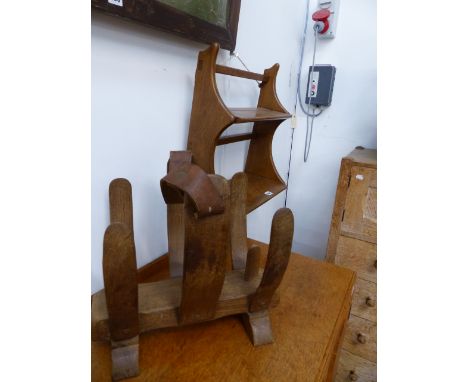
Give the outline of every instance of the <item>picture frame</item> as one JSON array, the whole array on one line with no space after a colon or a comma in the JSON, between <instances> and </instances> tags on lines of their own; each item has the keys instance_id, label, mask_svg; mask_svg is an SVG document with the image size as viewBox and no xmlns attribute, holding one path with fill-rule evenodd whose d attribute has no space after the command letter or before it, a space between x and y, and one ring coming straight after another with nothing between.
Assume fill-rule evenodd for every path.
<instances>
[{"instance_id":1,"label":"picture frame","mask_svg":"<svg viewBox=\"0 0 468 382\"><path fill-rule=\"evenodd\" d=\"M188 39L209 44L217 41L224 50L235 51L241 0L221 0L217 15L203 13L203 8L194 9L193 5L199 1L201 5L210 0L197 0L186 2L174 0L91 0L92 8L114 16L135 21L141 24L170 32ZM181 9L189 3L192 7L192 14ZM177 3L181 4L177 9Z\"/></svg>"}]
</instances>

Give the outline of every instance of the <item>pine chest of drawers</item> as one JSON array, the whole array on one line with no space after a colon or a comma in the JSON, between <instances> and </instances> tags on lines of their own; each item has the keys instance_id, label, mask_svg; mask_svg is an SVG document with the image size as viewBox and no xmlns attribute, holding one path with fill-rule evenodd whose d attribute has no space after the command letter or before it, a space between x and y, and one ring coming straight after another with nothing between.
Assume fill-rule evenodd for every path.
<instances>
[{"instance_id":1,"label":"pine chest of drawers","mask_svg":"<svg viewBox=\"0 0 468 382\"><path fill-rule=\"evenodd\" d=\"M354 270L357 274L357 279L354 290L351 313L343 341L335 382L353 381L370 382L377 380L376 370L377 354L376 348L377 312L377 301L376 297L377 285L377 174L377 151L358 147L342 159L329 235L326 261Z\"/></svg>"}]
</instances>

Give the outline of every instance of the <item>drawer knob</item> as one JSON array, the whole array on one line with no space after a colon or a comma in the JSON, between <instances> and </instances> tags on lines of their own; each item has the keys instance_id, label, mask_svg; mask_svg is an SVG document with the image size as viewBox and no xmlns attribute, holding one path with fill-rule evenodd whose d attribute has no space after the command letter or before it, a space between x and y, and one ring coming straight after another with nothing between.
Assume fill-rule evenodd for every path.
<instances>
[{"instance_id":1,"label":"drawer knob","mask_svg":"<svg viewBox=\"0 0 468 382\"><path fill-rule=\"evenodd\" d=\"M356 179L360 181L364 180L364 175L360 174L357 174L355 177Z\"/></svg>"},{"instance_id":2,"label":"drawer knob","mask_svg":"<svg viewBox=\"0 0 468 382\"><path fill-rule=\"evenodd\" d=\"M358 333L357 338L358 342L362 344L366 344L367 342L367 337L366 335L362 333Z\"/></svg>"},{"instance_id":3,"label":"drawer knob","mask_svg":"<svg viewBox=\"0 0 468 382\"><path fill-rule=\"evenodd\" d=\"M358 376L355 372L355 370L354 372L353 370L349 372L348 379L351 381L357 381L359 377Z\"/></svg>"},{"instance_id":4,"label":"drawer knob","mask_svg":"<svg viewBox=\"0 0 468 382\"><path fill-rule=\"evenodd\" d=\"M376 303L376 302L373 298L369 297L367 297L366 300L366 305L369 307L375 307Z\"/></svg>"}]
</instances>

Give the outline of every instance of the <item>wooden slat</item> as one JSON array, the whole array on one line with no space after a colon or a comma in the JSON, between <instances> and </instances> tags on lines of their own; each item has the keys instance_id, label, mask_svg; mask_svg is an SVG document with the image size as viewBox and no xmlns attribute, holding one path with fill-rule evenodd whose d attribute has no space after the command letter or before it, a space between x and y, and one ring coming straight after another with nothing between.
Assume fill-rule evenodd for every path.
<instances>
[{"instance_id":1,"label":"wooden slat","mask_svg":"<svg viewBox=\"0 0 468 382\"><path fill-rule=\"evenodd\" d=\"M217 147L218 146L233 143L241 141L250 140L254 138L254 134L252 133L247 133L243 134L235 134L222 137L218 138L216 142Z\"/></svg>"},{"instance_id":2,"label":"wooden slat","mask_svg":"<svg viewBox=\"0 0 468 382\"><path fill-rule=\"evenodd\" d=\"M138 286L139 304L140 332L142 333L159 328L172 327L179 325L177 310L181 299L182 277L177 277L156 282L140 284ZM248 295L254 293L262 277L262 271L248 282L244 280L244 271L233 271L226 273L222 291L219 298L214 317L215 318L248 312ZM93 295L92 304L92 319L91 328L93 341L104 341L109 339L109 318L103 289ZM276 306L279 301L276 294L272 302L272 307Z\"/></svg>"},{"instance_id":3,"label":"wooden slat","mask_svg":"<svg viewBox=\"0 0 468 382\"><path fill-rule=\"evenodd\" d=\"M184 203L183 205L184 197L182 192L173 192L171 200L167 200L167 229L169 256L170 272L171 277L182 276L183 272L184 244ZM192 161L192 153L189 151L171 151L167 167L167 172L170 173L170 172L189 168Z\"/></svg>"},{"instance_id":4,"label":"wooden slat","mask_svg":"<svg viewBox=\"0 0 468 382\"><path fill-rule=\"evenodd\" d=\"M185 245L182 293L179 312L179 320L181 324L193 323L208 320L214 318L217 303L223 286L223 282L226 269L226 256L228 252L229 216L229 207L226 202L226 211L222 214L213 215L200 218L195 215L195 211L189 203L185 203ZM209 178L224 202L229 200L229 187L225 178L215 175Z\"/></svg>"},{"instance_id":5,"label":"wooden slat","mask_svg":"<svg viewBox=\"0 0 468 382\"><path fill-rule=\"evenodd\" d=\"M260 81L266 81L267 79L264 75L257 73L238 69L221 65L216 65L216 73L238 77L248 79Z\"/></svg>"},{"instance_id":6,"label":"wooden slat","mask_svg":"<svg viewBox=\"0 0 468 382\"><path fill-rule=\"evenodd\" d=\"M236 173L230 181L231 192L230 199L230 229L231 249L233 269L244 269L246 266L246 260L248 248L247 243L246 203L247 187L247 177L245 173Z\"/></svg>"},{"instance_id":7,"label":"wooden slat","mask_svg":"<svg viewBox=\"0 0 468 382\"><path fill-rule=\"evenodd\" d=\"M184 230L185 226L184 217L184 205L180 203L175 203L173 204L167 204L167 224L168 246L169 253L170 273L171 277L181 276L183 273L184 245Z\"/></svg>"},{"instance_id":8,"label":"wooden slat","mask_svg":"<svg viewBox=\"0 0 468 382\"><path fill-rule=\"evenodd\" d=\"M266 121L277 121L286 120L292 116L288 113L276 111L261 107L257 108L229 108L229 111L234 115L235 119L235 123L257 122Z\"/></svg>"}]
</instances>

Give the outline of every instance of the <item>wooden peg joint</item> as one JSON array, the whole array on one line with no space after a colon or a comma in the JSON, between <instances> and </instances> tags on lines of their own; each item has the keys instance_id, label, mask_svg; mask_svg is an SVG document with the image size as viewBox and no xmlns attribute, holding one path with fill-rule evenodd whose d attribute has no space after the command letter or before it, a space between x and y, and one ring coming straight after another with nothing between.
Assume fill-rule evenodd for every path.
<instances>
[{"instance_id":1,"label":"wooden peg joint","mask_svg":"<svg viewBox=\"0 0 468 382\"><path fill-rule=\"evenodd\" d=\"M247 260L245 269L244 276L245 281L250 281L255 278L258 274L260 269L260 264L261 256L260 247L256 246L252 246L248 251L247 256Z\"/></svg>"}]
</instances>

